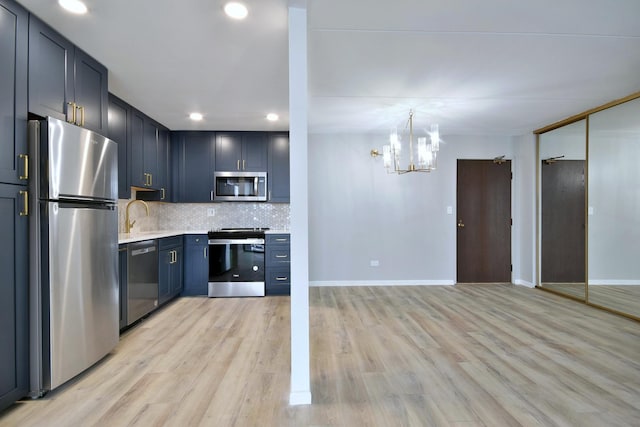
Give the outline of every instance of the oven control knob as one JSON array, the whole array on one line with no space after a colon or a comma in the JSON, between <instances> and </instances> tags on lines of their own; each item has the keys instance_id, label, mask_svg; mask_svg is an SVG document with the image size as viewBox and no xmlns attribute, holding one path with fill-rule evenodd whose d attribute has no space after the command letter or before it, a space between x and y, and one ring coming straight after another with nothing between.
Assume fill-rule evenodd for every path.
<instances>
[{"instance_id":1,"label":"oven control knob","mask_svg":"<svg viewBox=\"0 0 640 427\"><path fill-rule=\"evenodd\" d=\"M253 266L253 271L256 272L260 269L259 268L258 266Z\"/></svg>"}]
</instances>

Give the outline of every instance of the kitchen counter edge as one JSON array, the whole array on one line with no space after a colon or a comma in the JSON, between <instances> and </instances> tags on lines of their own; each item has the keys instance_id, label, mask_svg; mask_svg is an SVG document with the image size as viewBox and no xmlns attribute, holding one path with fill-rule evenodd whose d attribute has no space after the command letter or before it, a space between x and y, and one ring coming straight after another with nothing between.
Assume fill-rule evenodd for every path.
<instances>
[{"instance_id":1,"label":"kitchen counter edge","mask_svg":"<svg viewBox=\"0 0 640 427\"><path fill-rule=\"evenodd\" d=\"M124 244L146 240L157 239L168 237L183 235L201 234L205 235L209 232L205 230L161 230L157 231L152 231L132 233L131 234L123 233L118 234L118 244ZM289 230L269 230L264 233L267 234L289 234Z\"/></svg>"},{"instance_id":2,"label":"kitchen counter edge","mask_svg":"<svg viewBox=\"0 0 640 427\"><path fill-rule=\"evenodd\" d=\"M146 240L158 239L162 238L182 235L201 234L207 235L207 231L199 230L161 230L157 231L153 231L133 233L129 234L125 233L118 233L118 244L124 244Z\"/></svg>"}]
</instances>

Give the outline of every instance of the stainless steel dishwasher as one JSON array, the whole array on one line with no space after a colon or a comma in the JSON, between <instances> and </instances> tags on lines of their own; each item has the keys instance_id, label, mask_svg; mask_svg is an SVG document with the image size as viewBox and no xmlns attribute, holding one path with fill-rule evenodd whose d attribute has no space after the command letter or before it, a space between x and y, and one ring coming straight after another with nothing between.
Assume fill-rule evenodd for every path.
<instances>
[{"instance_id":1,"label":"stainless steel dishwasher","mask_svg":"<svg viewBox=\"0 0 640 427\"><path fill-rule=\"evenodd\" d=\"M127 326L131 324L158 307L158 261L157 240L146 240L128 244L128 276L127 299Z\"/></svg>"}]
</instances>

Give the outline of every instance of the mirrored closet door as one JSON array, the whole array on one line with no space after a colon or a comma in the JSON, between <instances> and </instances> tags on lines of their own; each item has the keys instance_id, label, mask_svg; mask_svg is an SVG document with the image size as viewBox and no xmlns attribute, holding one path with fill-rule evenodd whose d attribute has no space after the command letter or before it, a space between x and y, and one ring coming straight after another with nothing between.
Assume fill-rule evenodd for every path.
<instances>
[{"instance_id":1,"label":"mirrored closet door","mask_svg":"<svg viewBox=\"0 0 640 427\"><path fill-rule=\"evenodd\" d=\"M640 320L640 93L601 108L576 116L575 120L551 126L538 132L538 287Z\"/></svg>"}]
</instances>

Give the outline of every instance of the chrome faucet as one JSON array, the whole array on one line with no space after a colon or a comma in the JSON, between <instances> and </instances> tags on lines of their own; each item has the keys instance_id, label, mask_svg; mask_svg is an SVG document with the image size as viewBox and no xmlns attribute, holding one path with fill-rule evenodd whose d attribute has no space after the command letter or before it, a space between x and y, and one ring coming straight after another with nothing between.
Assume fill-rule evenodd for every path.
<instances>
[{"instance_id":1,"label":"chrome faucet","mask_svg":"<svg viewBox=\"0 0 640 427\"><path fill-rule=\"evenodd\" d=\"M130 222L129 217L129 207L133 204L137 202L142 203L145 207L146 211L146 215L149 216L149 207L147 203L141 200L132 200L126 205L125 214L125 231L126 233L130 233L132 228L136 221Z\"/></svg>"}]
</instances>

